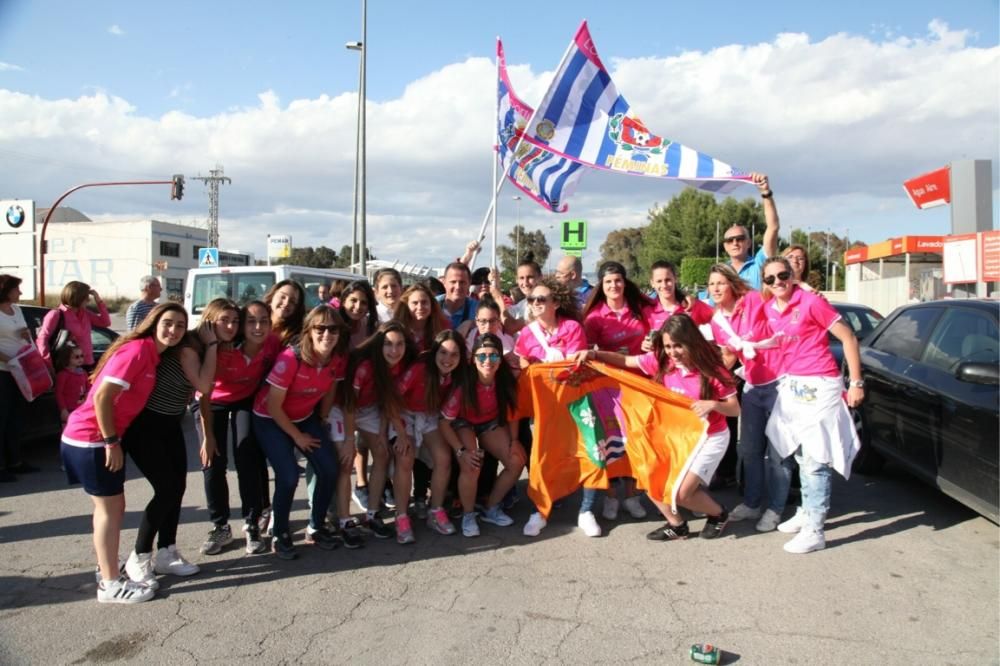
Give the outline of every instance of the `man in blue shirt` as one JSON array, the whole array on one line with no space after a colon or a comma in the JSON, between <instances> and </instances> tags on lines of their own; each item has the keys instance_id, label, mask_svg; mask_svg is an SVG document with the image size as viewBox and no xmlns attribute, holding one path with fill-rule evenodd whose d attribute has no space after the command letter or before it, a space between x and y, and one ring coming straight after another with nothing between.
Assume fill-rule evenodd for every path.
<instances>
[{"instance_id":1,"label":"man in blue shirt","mask_svg":"<svg viewBox=\"0 0 1000 666\"><path fill-rule=\"evenodd\" d=\"M751 256L750 251L752 244L749 231L743 226L736 225L726 230L723 236L723 246L729 257L728 262L753 289L760 290L762 271L766 258L778 255L779 220L776 207L766 174L752 173L751 176L754 183L759 189L762 200L766 226L761 247L755 255Z\"/></svg>"},{"instance_id":2,"label":"man in blue shirt","mask_svg":"<svg viewBox=\"0 0 1000 666\"><path fill-rule=\"evenodd\" d=\"M555 274L556 280L565 285L576 298L578 307L582 311L594 287L583 277L582 260L577 256L565 255L558 262Z\"/></svg>"},{"instance_id":3,"label":"man in blue shirt","mask_svg":"<svg viewBox=\"0 0 1000 666\"><path fill-rule=\"evenodd\" d=\"M471 272L468 266L461 262L453 262L447 266L442 281L445 287L445 294L437 297L444 313L451 321L453 328L457 328L464 321L474 319L478 305L478 301L470 296Z\"/></svg>"}]
</instances>

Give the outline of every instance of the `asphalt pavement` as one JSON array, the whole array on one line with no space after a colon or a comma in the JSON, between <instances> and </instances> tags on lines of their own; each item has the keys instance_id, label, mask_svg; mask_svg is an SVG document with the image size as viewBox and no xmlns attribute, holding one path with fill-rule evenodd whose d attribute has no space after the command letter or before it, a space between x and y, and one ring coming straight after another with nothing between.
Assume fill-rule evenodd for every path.
<instances>
[{"instance_id":1,"label":"asphalt pavement","mask_svg":"<svg viewBox=\"0 0 1000 666\"><path fill-rule=\"evenodd\" d=\"M131 606L96 603L90 501L79 487L67 487L53 444L35 447L29 459L44 470L0 487L0 664L73 664L122 661L177 665L221 662L267 664L304 663L455 664L689 663L688 650L692 643L710 642L724 649L724 664L988 664L1000 662L998 643L998 527L892 467L883 476L836 482L826 550L800 557L783 552L784 534L756 534L752 522L730 524L719 541L693 539L664 544L644 540L655 520L604 522L605 536L589 540L574 527L578 498L567 499L538 539L520 535L529 510L523 501L513 510L514 528L484 526L481 538L436 535L418 523L416 545L371 540L363 550L323 552L300 542L307 518L304 483L299 486L292 516L300 559L284 562L269 554L246 556L241 539L217 557L198 552L209 527L202 483L193 448L178 540L180 549L203 570L191 578L163 577L155 600ZM125 491L128 503L121 553L127 556L150 487L132 472ZM718 493L729 507L739 502L734 488Z\"/></svg>"}]
</instances>

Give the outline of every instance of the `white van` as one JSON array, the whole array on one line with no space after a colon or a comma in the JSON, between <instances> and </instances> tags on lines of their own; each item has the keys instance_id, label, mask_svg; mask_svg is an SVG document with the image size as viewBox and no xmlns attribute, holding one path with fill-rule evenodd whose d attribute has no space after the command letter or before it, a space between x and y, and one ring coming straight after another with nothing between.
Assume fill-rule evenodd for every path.
<instances>
[{"instance_id":1,"label":"white van","mask_svg":"<svg viewBox=\"0 0 1000 666\"><path fill-rule=\"evenodd\" d=\"M185 285L184 305L192 319L190 327L197 326L202 311L209 302L216 298L230 298L242 306L250 301L260 299L275 283L288 279L294 280L303 286L306 294L306 307L307 311L319 304L317 289L324 282L329 284L336 280L352 281L365 280L364 276L341 269L325 269L288 265L246 266L190 269Z\"/></svg>"}]
</instances>

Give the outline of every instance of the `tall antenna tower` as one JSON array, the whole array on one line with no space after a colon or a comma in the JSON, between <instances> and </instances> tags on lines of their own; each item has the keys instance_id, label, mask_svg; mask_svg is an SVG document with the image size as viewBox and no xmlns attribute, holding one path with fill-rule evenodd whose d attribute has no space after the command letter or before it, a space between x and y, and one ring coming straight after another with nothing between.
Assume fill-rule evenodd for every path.
<instances>
[{"instance_id":1,"label":"tall antenna tower","mask_svg":"<svg viewBox=\"0 0 1000 666\"><path fill-rule=\"evenodd\" d=\"M215 169L209 171L210 175L206 177L200 175L193 178L195 180L201 180L208 186L209 194L209 234L208 239L209 247L218 248L220 243L218 218L219 210L219 186L224 183L226 184L231 183L231 178L224 176L224 171L222 165L218 165Z\"/></svg>"}]
</instances>

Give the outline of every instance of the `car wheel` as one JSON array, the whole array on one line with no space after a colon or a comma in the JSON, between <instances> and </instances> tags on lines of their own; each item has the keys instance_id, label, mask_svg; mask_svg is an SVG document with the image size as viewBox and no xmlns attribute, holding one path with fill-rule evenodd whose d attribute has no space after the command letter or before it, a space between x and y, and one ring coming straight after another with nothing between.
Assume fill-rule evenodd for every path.
<instances>
[{"instance_id":1,"label":"car wheel","mask_svg":"<svg viewBox=\"0 0 1000 666\"><path fill-rule=\"evenodd\" d=\"M851 414L860 444L860 449L852 464L852 470L863 475L873 475L879 473L884 465L885 461L884 457L873 448L871 444L869 431L863 410L859 409L850 409Z\"/></svg>"}]
</instances>

